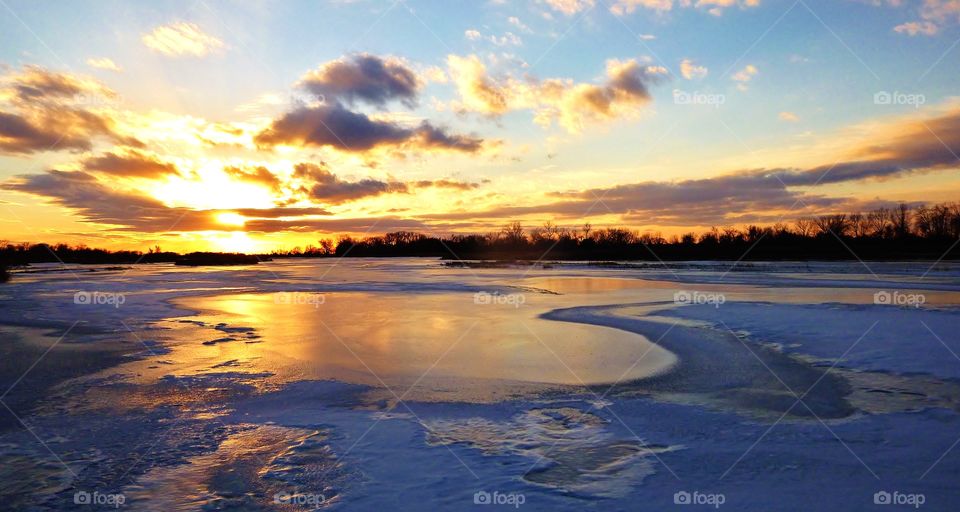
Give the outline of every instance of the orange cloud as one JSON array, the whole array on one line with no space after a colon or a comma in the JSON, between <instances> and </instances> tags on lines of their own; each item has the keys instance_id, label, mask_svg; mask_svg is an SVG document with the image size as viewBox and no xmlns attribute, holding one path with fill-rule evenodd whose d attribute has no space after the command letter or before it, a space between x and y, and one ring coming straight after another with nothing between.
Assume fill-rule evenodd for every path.
<instances>
[{"instance_id":1,"label":"orange cloud","mask_svg":"<svg viewBox=\"0 0 960 512\"><path fill-rule=\"evenodd\" d=\"M576 83L569 79L549 79L541 81L531 78L520 80L512 77L496 80L488 74L486 67L477 55L465 56L449 55L447 61L450 74L461 98L453 105L457 110L497 116L512 110L532 110L537 123L547 127L555 122L571 133L579 132L587 124L636 115L641 107L651 100L647 86L658 82L666 76L666 69L643 65L633 59L623 61L607 60L606 81L601 84Z\"/></svg>"}]
</instances>

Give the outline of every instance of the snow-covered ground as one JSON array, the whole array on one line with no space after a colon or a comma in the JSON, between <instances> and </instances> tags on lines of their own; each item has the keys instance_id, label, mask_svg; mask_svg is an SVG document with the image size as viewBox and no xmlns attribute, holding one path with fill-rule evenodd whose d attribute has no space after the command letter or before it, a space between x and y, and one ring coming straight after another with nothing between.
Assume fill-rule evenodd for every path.
<instances>
[{"instance_id":1,"label":"snow-covered ground","mask_svg":"<svg viewBox=\"0 0 960 512\"><path fill-rule=\"evenodd\" d=\"M0 289L2 347L0 417L0 500L16 510L95 510L89 502L140 510L475 510L516 508L523 510L862 510L881 505L951 511L960 507L960 413L960 269L948 263L756 263L732 268L725 263L593 267L579 264L489 269L447 268L437 260L270 261L253 267L184 269L171 266L77 267L17 275Z\"/></svg>"}]
</instances>

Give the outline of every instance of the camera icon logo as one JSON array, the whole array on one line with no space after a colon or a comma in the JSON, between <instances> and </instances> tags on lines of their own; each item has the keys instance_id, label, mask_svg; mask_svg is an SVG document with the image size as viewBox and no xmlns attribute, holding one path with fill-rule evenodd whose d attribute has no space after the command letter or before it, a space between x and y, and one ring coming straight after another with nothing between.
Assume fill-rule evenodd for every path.
<instances>
[{"instance_id":1,"label":"camera icon logo","mask_svg":"<svg viewBox=\"0 0 960 512\"><path fill-rule=\"evenodd\" d=\"M74 294L74 303L80 305L87 305L91 304L92 297L90 292L79 291Z\"/></svg>"},{"instance_id":2,"label":"camera icon logo","mask_svg":"<svg viewBox=\"0 0 960 512\"><path fill-rule=\"evenodd\" d=\"M680 505L686 505L691 504L691 494L686 491L680 491L675 493L673 498L675 504Z\"/></svg>"},{"instance_id":3,"label":"camera icon logo","mask_svg":"<svg viewBox=\"0 0 960 512\"><path fill-rule=\"evenodd\" d=\"M892 96L890 92L885 91L881 91L874 94L874 103L877 105L890 105L892 102Z\"/></svg>"},{"instance_id":4,"label":"camera icon logo","mask_svg":"<svg viewBox=\"0 0 960 512\"><path fill-rule=\"evenodd\" d=\"M485 491L479 491L474 494L473 499L475 504L486 505L492 503L492 498L490 493Z\"/></svg>"},{"instance_id":5,"label":"camera icon logo","mask_svg":"<svg viewBox=\"0 0 960 512\"><path fill-rule=\"evenodd\" d=\"M687 291L679 291L674 294L674 302L677 304L690 304L694 301L691 293Z\"/></svg>"},{"instance_id":6,"label":"camera icon logo","mask_svg":"<svg viewBox=\"0 0 960 512\"><path fill-rule=\"evenodd\" d=\"M79 491L74 494L74 504L87 505L92 504L91 495L89 492L83 491Z\"/></svg>"},{"instance_id":7,"label":"camera icon logo","mask_svg":"<svg viewBox=\"0 0 960 512\"><path fill-rule=\"evenodd\" d=\"M879 291L874 294L874 303L878 305L888 305L892 303L892 294L887 291Z\"/></svg>"},{"instance_id":8,"label":"camera icon logo","mask_svg":"<svg viewBox=\"0 0 960 512\"><path fill-rule=\"evenodd\" d=\"M874 503L878 505L887 505L892 503L892 498L890 493L885 491L879 491L874 494Z\"/></svg>"}]
</instances>

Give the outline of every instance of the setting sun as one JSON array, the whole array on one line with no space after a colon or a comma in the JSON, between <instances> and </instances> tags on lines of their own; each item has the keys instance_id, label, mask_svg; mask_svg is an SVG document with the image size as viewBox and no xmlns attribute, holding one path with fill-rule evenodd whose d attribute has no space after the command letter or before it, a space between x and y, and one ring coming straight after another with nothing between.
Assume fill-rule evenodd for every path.
<instances>
[{"instance_id":1,"label":"setting sun","mask_svg":"<svg viewBox=\"0 0 960 512\"><path fill-rule=\"evenodd\" d=\"M222 213L218 213L216 217L218 222L222 224L230 225L235 226L243 226L247 220L243 216L235 213L229 212L224 212Z\"/></svg>"}]
</instances>

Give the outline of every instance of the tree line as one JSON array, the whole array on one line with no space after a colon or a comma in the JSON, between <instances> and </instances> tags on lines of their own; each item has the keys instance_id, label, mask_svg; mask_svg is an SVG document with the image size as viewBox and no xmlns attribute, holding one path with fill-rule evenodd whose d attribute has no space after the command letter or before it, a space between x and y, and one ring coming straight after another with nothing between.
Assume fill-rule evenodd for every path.
<instances>
[{"instance_id":1,"label":"tree line","mask_svg":"<svg viewBox=\"0 0 960 512\"><path fill-rule=\"evenodd\" d=\"M443 237L408 231L401 231L360 239L344 235L335 240L323 239L312 245L258 255L261 259L309 257L434 257L469 260L491 259L548 260L740 260L871 259L876 260L957 258L960 235L960 203L943 203L929 206L881 208L864 213L836 214L801 218L791 223L715 228L699 233L691 232L665 237L656 232L642 232L621 228L595 228L589 224L576 228L562 227L551 223L529 228L518 222L509 223L499 230L484 234L456 234ZM44 262L119 264L176 262L190 256L162 250L158 245L145 252L89 248L83 245L11 243L0 242L0 266Z\"/></svg>"},{"instance_id":2,"label":"tree line","mask_svg":"<svg viewBox=\"0 0 960 512\"><path fill-rule=\"evenodd\" d=\"M666 237L656 232L641 232L620 228L596 229L588 223L578 228L561 227L550 222L527 229L519 222L512 222L492 233L440 237L404 231L358 239L342 235L336 243L325 239L317 246L274 252L277 257L353 256L358 257L429 256L453 259L653 260L730 259L773 260L808 259L934 259L955 257L954 244L960 237L960 203L945 203L912 208L905 203L892 208L879 208L865 213L837 214L801 218L789 224L781 222L768 226L750 225L740 228L732 227L714 228L702 233L690 232Z\"/></svg>"}]
</instances>

